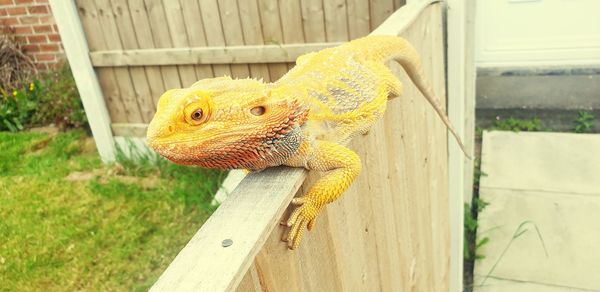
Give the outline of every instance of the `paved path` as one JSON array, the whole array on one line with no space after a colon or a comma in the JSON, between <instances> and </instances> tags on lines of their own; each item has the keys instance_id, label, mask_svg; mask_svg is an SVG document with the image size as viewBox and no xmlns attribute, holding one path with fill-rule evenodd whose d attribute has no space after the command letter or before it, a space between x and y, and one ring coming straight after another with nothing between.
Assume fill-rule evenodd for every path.
<instances>
[{"instance_id":1,"label":"paved path","mask_svg":"<svg viewBox=\"0 0 600 292\"><path fill-rule=\"evenodd\" d=\"M483 137L482 170L488 176L482 176L480 186L480 198L489 203L479 216L478 239L488 237L490 241L478 251L486 257L475 264L475 292L510 291L600 291L600 134L541 133L485 132ZM491 276L485 278L492 268ZM536 232L536 226L542 238Z\"/></svg>"}]
</instances>

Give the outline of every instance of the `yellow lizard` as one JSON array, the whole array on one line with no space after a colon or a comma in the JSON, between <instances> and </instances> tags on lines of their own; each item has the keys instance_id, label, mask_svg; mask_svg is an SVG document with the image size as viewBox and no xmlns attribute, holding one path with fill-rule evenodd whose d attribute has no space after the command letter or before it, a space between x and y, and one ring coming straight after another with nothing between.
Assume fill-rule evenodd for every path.
<instances>
[{"instance_id":1,"label":"yellow lizard","mask_svg":"<svg viewBox=\"0 0 600 292\"><path fill-rule=\"evenodd\" d=\"M344 146L355 135L366 132L384 113L388 99L402 94L402 84L384 64L391 59L399 62L457 140L464 152L464 147L430 88L426 84L421 72L419 55L406 39L390 36L369 36L334 47L298 57L296 66L276 82L268 83L252 79L235 79L223 77L200 80L188 88L169 90L160 97L156 114L149 125L147 135L148 146L175 163L221 169L241 168L255 170L281 165L321 171L325 173L311 188L305 196L293 199L292 204L297 205L287 221L288 230L287 241L290 249L298 248L305 228L312 229L315 219L325 205L335 200L349 187L361 170L361 161L357 154Z\"/></svg>"}]
</instances>

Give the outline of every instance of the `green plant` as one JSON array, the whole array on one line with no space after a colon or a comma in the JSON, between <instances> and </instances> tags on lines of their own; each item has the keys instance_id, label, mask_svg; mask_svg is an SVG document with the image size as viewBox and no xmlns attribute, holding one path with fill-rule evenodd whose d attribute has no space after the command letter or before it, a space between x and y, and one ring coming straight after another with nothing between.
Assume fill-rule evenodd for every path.
<instances>
[{"instance_id":1,"label":"green plant","mask_svg":"<svg viewBox=\"0 0 600 292\"><path fill-rule=\"evenodd\" d=\"M42 109L36 110L32 118L32 124L39 126L53 123L61 129L78 128L87 126L87 121L84 109L71 72L68 64L64 64L56 69L40 74L39 79L40 89L39 102L44 105Z\"/></svg>"},{"instance_id":2,"label":"green plant","mask_svg":"<svg viewBox=\"0 0 600 292\"><path fill-rule=\"evenodd\" d=\"M38 82L34 80L34 83L30 83L28 87L20 90L14 89L11 94L2 94L0 106L0 130L7 130L14 132L24 129L24 125L28 124L32 115L38 107L39 92L38 87Z\"/></svg>"},{"instance_id":3,"label":"green plant","mask_svg":"<svg viewBox=\"0 0 600 292\"><path fill-rule=\"evenodd\" d=\"M518 132L521 131L541 131L542 129L541 124L539 118L534 118L529 120L523 119L516 119L512 117L508 117L510 118L496 120L493 124L491 128L493 130L501 130Z\"/></svg>"},{"instance_id":4,"label":"green plant","mask_svg":"<svg viewBox=\"0 0 600 292\"><path fill-rule=\"evenodd\" d=\"M477 214L483 210L489 203L479 199L480 198L475 197L472 206L466 203L464 207L464 234L465 238L464 243L464 259L467 261L472 261L485 258L484 256L477 253L477 250L489 242L489 237L484 237L477 241L476 240L476 234L478 226Z\"/></svg>"},{"instance_id":5,"label":"green plant","mask_svg":"<svg viewBox=\"0 0 600 292\"><path fill-rule=\"evenodd\" d=\"M592 132L593 126L594 117L591 113L584 111L579 111L577 117L574 121L575 126L574 128L574 132L579 133L587 133Z\"/></svg>"}]
</instances>

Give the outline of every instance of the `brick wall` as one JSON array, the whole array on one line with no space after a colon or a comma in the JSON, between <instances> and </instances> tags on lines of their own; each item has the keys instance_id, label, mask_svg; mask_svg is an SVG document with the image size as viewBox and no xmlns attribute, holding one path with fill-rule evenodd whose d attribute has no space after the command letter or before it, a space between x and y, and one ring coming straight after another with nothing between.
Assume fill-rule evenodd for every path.
<instances>
[{"instance_id":1,"label":"brick wall","mask_svg":"<svg viewBox=\"0 0 600 292\"><path fill-rule=\"evenodd\" d=\"M48 0L0 0L0 25L11 27L15 31L17 39L24 47L27 53L35 62L38 69L43 70L50 68L64 60L64 54L58 30L53 17Z\"/></svg>"}]
</instances>

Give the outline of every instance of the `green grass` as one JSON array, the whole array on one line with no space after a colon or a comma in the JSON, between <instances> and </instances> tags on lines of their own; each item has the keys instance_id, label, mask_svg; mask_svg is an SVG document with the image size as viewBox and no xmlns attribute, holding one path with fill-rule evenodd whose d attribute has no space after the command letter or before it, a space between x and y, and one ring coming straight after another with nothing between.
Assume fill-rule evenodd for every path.
<instances>
[{"instance_id":1,"label":"green grass","mask_svg":"<svg viewBox=\"0 0 600 292\"><path fill-rule=\"evenodd\" d=\"M494 121L493 126L492 124L491 130L498 130L519 132L520 131L542 131L541 121L537 118L529 119L518 119L511 117L508 118Z\"/></svg>"},{"instance_id":2,"label":"green grass","mask_svg":"<svg viewBox=\"0 0 600 292\"><path fill-rule=\"evenodd\" d=\"M594 121L594 117L591 113L584 111L580 111L579 110L578 115L574 121L575 126L574 127L573 131L576 133L588 133L593 132Z\"/></svg>"},{"instance_id":3,"label":"green grass","mask_svg":"<svg viewBox=\"0 0 600 292\"><path fill-rule=\"evenodd\" d=\"M74 131L53 136L37 133L0 133L0 290L16 291L61 290L141 291L148 289L215 208L210 206L211 198L224 177L224 173L195 168L176 166L163 160L141 159L139 165L120 156L120 165L103 166L84 132ZM75 177L88 175L88 179L76 180L66 179L75 172Z\"/></svg>"}]
</instances>

